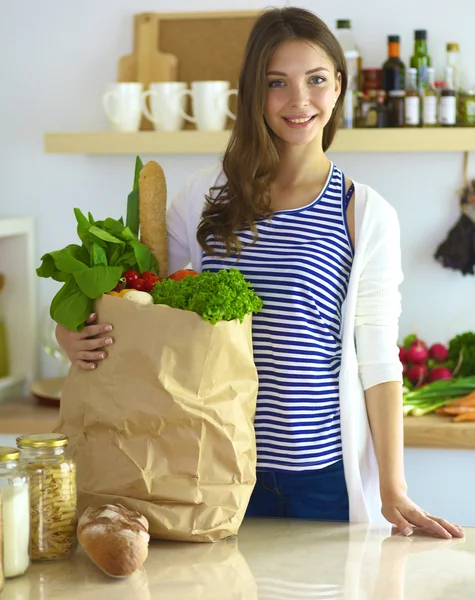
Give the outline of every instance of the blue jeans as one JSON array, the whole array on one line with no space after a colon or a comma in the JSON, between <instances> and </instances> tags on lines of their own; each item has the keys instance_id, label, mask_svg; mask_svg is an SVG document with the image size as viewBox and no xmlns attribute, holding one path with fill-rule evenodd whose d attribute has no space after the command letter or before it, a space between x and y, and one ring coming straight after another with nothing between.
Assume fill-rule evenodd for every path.
<instances>
[{"instance_id":1,"label":"blue jeans","mask_svg":"<svg viewBox=\"0 0 475 600\"><path fill-rule=\"evenodd\" d=\"M320 470L278 472L258 471L256 484L245 517L280 517L336 521L349 521L349 503L343 467L343 460L337 462Z\"/></svg>"}]
</instances>

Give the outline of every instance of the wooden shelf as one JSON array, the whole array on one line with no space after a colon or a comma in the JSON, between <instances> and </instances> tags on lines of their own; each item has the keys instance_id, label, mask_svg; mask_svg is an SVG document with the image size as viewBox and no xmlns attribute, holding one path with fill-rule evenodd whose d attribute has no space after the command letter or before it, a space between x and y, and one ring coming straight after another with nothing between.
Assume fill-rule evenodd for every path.
<instances>
[{"instance_id":1,"label":"wooden shelf","mask_svg":"<svg viewBox=\"0 0 475 600\"><path fill-rule=\"evenodd\" d=\"M475 422L452 422L451 418L432 413L419 417L408 416L404 418L404 441L406 447L433 448L460 449L471 449L475 450Z\"/></svg>"},{"instance_id":2,"label":"wooden shelf","mask_svg":"<svg viewBox=\"0 0 475 600\"><path fill-rule=\"evenodd\" d=\"M177 132L151 132L121 133L109 131L101 132L57 132L46 133L44 137L44 148L46 153L63 154L217 154L224 152L230 131L210 132L185 130ZM475 151L475 128L470 128L399 129L355 129L338 131L330 152L358 153L405 152L452 152Z\"/></svg>"}]
</instances>

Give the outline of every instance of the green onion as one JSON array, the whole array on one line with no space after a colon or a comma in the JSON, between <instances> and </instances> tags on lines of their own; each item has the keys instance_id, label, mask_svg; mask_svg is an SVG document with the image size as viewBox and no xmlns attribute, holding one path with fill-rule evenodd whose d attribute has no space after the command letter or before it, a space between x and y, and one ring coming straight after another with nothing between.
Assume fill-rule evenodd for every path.
<instances>
[{"instance_id":1,"label":"green onion","mask_svg":"<svg viewBox=\"0 0 475 600\"><path fill-rule=\"evenodd\" d=\"M440 380L426 385L420 388L403 393L403 411L405 415L421 416L434 411L438 408L445 405L450 401L464 396L475 391L475 376L469 377L462 377L449 380Z\"/></svg>"}]
</instances>

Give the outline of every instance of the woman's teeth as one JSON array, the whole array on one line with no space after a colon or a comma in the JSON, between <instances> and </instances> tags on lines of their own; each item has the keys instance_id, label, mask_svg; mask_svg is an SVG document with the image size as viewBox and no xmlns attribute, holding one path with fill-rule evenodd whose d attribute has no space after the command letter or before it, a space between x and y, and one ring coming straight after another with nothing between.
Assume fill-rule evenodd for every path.
<instances>
[{"instance_id":1,"label":"woman's teeth","mask_svg":"<svg viewBox=\"0 0 475 600\"><path fill-rule=\"evenodd\" d=\"M289 122L294 123L304 123L309 121L312 117L306 117L308 118L292 119L287 119Z\"/></svg>"}]
</instances>

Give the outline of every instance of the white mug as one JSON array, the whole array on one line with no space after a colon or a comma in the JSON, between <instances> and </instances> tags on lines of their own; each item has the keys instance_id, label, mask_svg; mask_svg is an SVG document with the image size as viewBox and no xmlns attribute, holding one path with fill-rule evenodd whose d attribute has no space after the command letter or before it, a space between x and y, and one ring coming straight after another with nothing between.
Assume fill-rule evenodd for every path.
<instances>
[{"instance_id":1,"label":"white mug","mask_svg":"<svg viewBox=\"0 0 475 600\"><path fill-rule=\"evenodd\" d=\"M184 124L184 119L181 113L185 110L186 104L186 97L180 93L187 89L187 84L182 82L161 82L159 83L150 83L149 90L142 93L142 110L146 118L152 122L156 130L165 131L176 131L182 129ZM147 98L150 97L151 112L147 105Z\"/></svg>"},{"instance_id":2,"label":"white mug","mask_svg":"<svg viewBox=\"0 0 475 600\"><path fill-rule=\"evenodd\" d=\"M142 114L142 110L141 99L143 88L141 83L134 82L114 83L109 90L104 95L102 99L103 107L106 115L108 119L112 124L114 130L124 132L133 132L139 130Z\"/></svg>"},{"instance_id":3,"label":"white mug","mask_svg":"<svg viewBox=\"0 0 475 600\"><path fill-rule=\"evenodd\" d=\"M182 97L189 95L192 100L192 109L194 117L188 115L185 111L181 111L181 115L187 120L196 124L197 129L205 131L219 131L225 128L228 116L235 121L236 117L228 108L228 100L231 95L238 93L236 89L229 90L229 81L195 81L191 83L191 90L185 90L181 93Z\"/></svg>"}]
</instances>

